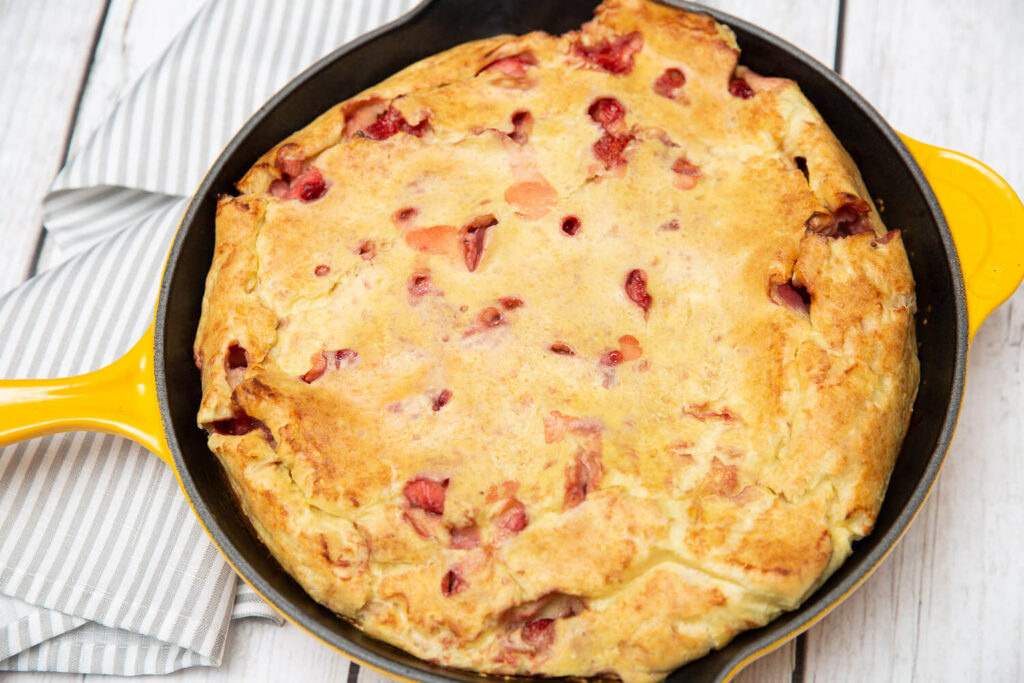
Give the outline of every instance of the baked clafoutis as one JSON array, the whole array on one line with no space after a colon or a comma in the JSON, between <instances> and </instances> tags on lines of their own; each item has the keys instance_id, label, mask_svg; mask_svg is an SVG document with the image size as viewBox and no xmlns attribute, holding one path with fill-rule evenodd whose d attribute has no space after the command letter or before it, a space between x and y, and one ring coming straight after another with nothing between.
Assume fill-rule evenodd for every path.
<instances>
[{"instance_id":1,"label":"baked clafoutis","mask_svg":"<svg viewBox=\"0 0 1024 683\"><path fill-rule=\"evenodd\" d=\"M899 230L887 231L853 162L795 83L745 70L733 33L710 18L642 0L607 0L583 29L555 37L542 33L473 41L422 61L333 108L265 154L218 204L216 242L195 348L204 390L197 417L245 515L275 558L314 599L372 635L433 663L488 673L619 677L626 682L651 681L801 604L851 553L851 542L870 533L909 420L919 378L914 335L915 288Z\"/></svg>"}]
</instances>

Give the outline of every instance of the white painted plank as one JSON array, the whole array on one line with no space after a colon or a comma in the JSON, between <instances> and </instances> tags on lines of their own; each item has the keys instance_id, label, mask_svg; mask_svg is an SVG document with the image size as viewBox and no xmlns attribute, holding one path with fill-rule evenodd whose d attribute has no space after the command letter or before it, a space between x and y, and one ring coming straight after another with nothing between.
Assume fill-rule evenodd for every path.
<instances>
[{"instance_id":1,"label":"white painted plank","mask_svg":"<svg viewBox=\"0 0 1024 683\"><path fill-rule=\"evenodd\" d=\"M88 140L90 135L109 115L118 101L153 62L161 56L175 36L185 28L203 4L205 0L178 0L172 3L149 0L111 0L103 30L96 47L96 54L83 91L81 103L70 142L70 155ZM37 270L41 272L64 261L66 257L51 239L45 239Z\"/></svg>"},{"instance_id":2,"label":"white painted plank","mask_svg":"<svg viewBox=\"0 0 1024 683\"><path fill-rule=\"evenodd\" d=\"M838 0L774 0L759 2L755 0L708 0L703 3L763 28L792 43L831 68L835 51L838 10Z\"/></svg>"},{"instance_id":3,"label":"white painted plank","mask_svg":"<svg viewBox=\"0 0 1024 683\"><path fill-rule=\"evenodd\" d=\"M105 0L55 0L45 3L28 0L14 0L0 7L0 121L0 183L13 197L0 213L0 240L4 245L0 262L0 293L7 291L21 282L30 267L36 242L41 230L41 202L60 164L79 91L89 63L95 30L103 14Z\"/></svg>"},{"instance_id":4,"label":"white painted plank","mask_svg":"<svg viewBox=\"0 0 1024 683\"><path fill-rule=\"evenodd\" d=\"M902 543L864 586L808 635L808 680L843 681L1024 680L1024 547L1018 538L1024 517L1024 374L1022 348L1024 340L1024 292L1020 292L982 327L972 347L966 395L958 432L935 490ZM843 63L845 76L898 129L914 137L975 155L1000 172L1017 190L1024 190L1024 143L1017 130L1024 119L1024 98L1017 69L1024 60L1024 45L1018 35L1024 24L1024 6L1014 0L975 2L916 0L894 3L876 0L849 2Z\"/></svg>"},{"instance_id":5,"label":"white painted plank","mask_svg":"<svg viewBox=\"0 0 1024 683\"><path fill-rule=\"evenodd\" d=\"M161 56L170 42L193 18L206 0L177 0L170 2L147 0L111 0L108 17L98 44L94 64L86 83L79 114L71 142L72 154L107 117L119 98L132 87L142 73Z\"/></svg>"}]
</instances>

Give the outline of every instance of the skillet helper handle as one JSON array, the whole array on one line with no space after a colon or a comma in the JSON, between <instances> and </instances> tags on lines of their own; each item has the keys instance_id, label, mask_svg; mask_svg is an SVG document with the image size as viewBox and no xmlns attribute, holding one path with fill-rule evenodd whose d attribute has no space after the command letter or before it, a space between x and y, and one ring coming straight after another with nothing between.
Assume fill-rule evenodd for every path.
<instances>
[{"instance_id":1,"label":"skillet helper handle","mask_svg":"<svg viewBox=\"0 0 1024 683\"><path fill-rule=\"evenodd\" d=\"M154 328L152 324L139 341L123 356L109 365L93 372L66 378L35 380L0 380L0 447L35 437L70 431L98 431L124 436L141 444L173 467L173 458L165 439L157 398L154 370Z\"/></svg>"},{"instance_id":2,"label":"skillet helper handle","mask_svg":"<svg viewBox=\"0 0 1024 683\"><path fill-rule=\"evenodd\" d=\"M1024 205L1005 180L981 162L957 152L926 144L902 135L902 139L926 176L937 197L947 221L956 246L965 283L969 323L969 334L972 339L986 317L1014 293L1024 277Z\"/></svg>"}]
</instances>

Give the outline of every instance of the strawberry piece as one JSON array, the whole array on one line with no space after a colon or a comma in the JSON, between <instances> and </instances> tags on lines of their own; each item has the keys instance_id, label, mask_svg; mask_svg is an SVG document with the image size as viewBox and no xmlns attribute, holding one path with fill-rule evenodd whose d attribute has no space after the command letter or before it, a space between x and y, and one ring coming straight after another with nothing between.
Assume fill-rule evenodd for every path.
<instances>
[{"instance_id":1,"label":"strawberry piece","mask_svg":"<svg viewBox=\"0 0 1024 683\"><path fill-rule=\"evenodd\" d=\"M685 157L681 157L673 163L672 169L674 173L695 177L701 177L701 171L700 167L687 160Z\"/></svg>"},{"instance_id":2,"label":"strawberry piece","mask_svg":"<svg viewBox=\"0 0 1024 683\"><path fill-rule=\"evenodd\" d=\"M628 144L634 139L634 135L613 135L609 133L605 133L593 146L594 153L604 164L606 169L610 170L625 164L626 160L622 157Z\"/></svg>"},{"instance_id":3,"label":"strawberry piece","mask_svg":"<svg viewBox=\"0 0 1024 683\"><path fill-rule=\"evenodd\" d=\"M647 283L647 276L644 270L634 269L629 272L626 279L624 287L627 295L629 299L642 308L646 317L653 299L646 289Z\"/></svg>"},{"instance_id":4,"label":"strawberry piece","mask_svg":"<svg viewBox=\"0 0 1024 683\"><path fill-rule=\"evenodd\" d=\"M363 260L371 261L376 255L376 244L372 241L366 240L357 247L356 252Z\"/></svg>"},{"instance_id":5,"label":"strawberry piece","mask_svg":"<svg viewBox=\"0 0 1024 683\"><path fill-rule=\"evenodd\" d=\"M789 282L776 284L772 287L771 294L772 300L775 304L789 308L794 311L804 314L808 314L811 301L811 297L806 288L790 280Z\"/></svg>"},{"instance_id":6,"label":"strawberry piece","mask_svg":"<svg viewBox=\"0 0 1024 683\"><path fill-rule=\"evenodd\" d=\"M830 237L847 237L865 233L873 232L868 215L871 211L870 206L862 199L852 195L848 195L849 201L838 208L834 213L835 223L832 229L824 234Z\"/></svg>"},{"instance_id":7,"label":"strawberry piece","mask_svg":"<svg viewBox=\"0 0 1024 683\"><path fill-rule=\"evenodd\" d=\"M376 121L361 131L364 136L377 141L386 139L398 133L403 132L418 137L422 137L429 125L427 120L425 119L415 126L411 126L400 112L390 105L388 109L378 117Z\"/></svg>"},{"instance_id":8,"label":"strawberry piece","mask_svg":"<svg viewBox=\"0 0 1024 683\"><path fill-rule=\"evenodd\" d=\"M296 177L285 180L274 180L270 186L270 192L275 196L282 199L300 199L308 202L321 198L326 192L327 186L322 174L317 168L310 166Z\"/></svg>"},{"instance_id":9,"label":"strawberry piece","mask_svg":"<svg viewBox=\"0 0 1024 683\"><path fill-rule=\"evenodd\" d=\"M441 587L442 593L446 598L465 589L469 585L454 568L448 571L442 578Z\"/></svg>"},{"instance_id":10,"label":"strawberry piece","mask_svg":"<svg viewBox=\"0 0 1024 683\"><path fill-rule=\"evenodd\" d=\"M275 156L275 164L282 173L285 178L295 178L301 174L305 163L305 159L301 154L301 150L298 144L294 143L286 143L279 148Z\"/></svg>"},{"instance_id":11,"label":"strawberry piece","mask_svg":"<svg viewBox=\"0 0 1024 683\"><path fill-rule=\"evenodd\" d=\"M528 521L525 505L517 499L512 499L498 518L497 523L500 535L507 536L504 532L515 534L526 528Z\"/></svg>"},{"instance_id":12,"label":"strawberry piece","mask_svg":"<svg viewBox=\"0 0 1024 683\"><path fill-rule=\"evenodd\" d=\"M482 324L487 327L494 327L502 325L505 321L500 312L495 307L488 307L483 309L479 315L479 319Z\"/></svg>"},{"instance_id":13,"label":"strawberry piece","mask_svg":"<svg viewBox=\"0 0 1024 683\"><path fill-rule=\"evenodd\" d=\"M588 46L579 42L574 45L574 52L589 64L613 74L625 74L630 72L634 65L634 56L643 47L643 37L638 31L623 36L603 40Z\"/></svg>"},{"instance_id":14,"label":"strawberry piece","mask_svg":"<svg viewBox=\"0 0 1024 683\"><path fill-rule=\"evenodd\" d=\"M751 99L756 93L746 81L738 78L731 79L728 87L729 93L735 97L743 99Z\"/></svg>"},{"instance_id":15,"label":"strawberry piece","mask_svg":"<svg viewBox=\"0 0 1024 683\"><path fill-rule=\"evenodd\" d=\"M496 218L491 214L476 217L462 229L462 240L464 251L464 258L467 268L471 272L475 271L479 264L483 254L485 244L486 230L498 223Z\"/></svg>"},{"instance_id":16,"label":"strawberry piece","mask_svg":"<svg viewBox=\"0 0 1024 683\"><path fill-rule=\"evenodd\" d=\"M358 357L358 352L352 349L345 348L334 352L334 359L335 369L339 368L344 364L352 365Z\"/></svg>"},{"instance_id":17,"label":"strawberry piece","mask_svg":"<svg viewBox=\"0 0 1024 683\"><path fill-rule=\"evenodd\" d=\"M897 228L897 230L891 230L887 232L883 235L873 240L872 245L874 247L887 244L900 234L900 232Z\"/></svg>"},{"instance_id":18,"label":"strawberry piece","mask_svg":"<svg viewBox=\"0 0 1024 683\"><path fill-rule=\"evenodd\" d=\"M527 144L533 125L533 118L529 111L521 110L516 112L512 115L511 120L513 127L513 131L510 136L512 140L521 145Z\"/></svg>"},{"instance_id":19,"label":"strawberry piece","mask_svg":"<svg viewBox=\"0 0 1024 683\"><path fill-rule=\"evenodd\" d=\"M437 515L443 514L445 501L446 489L448 481L439 482L428 478L418 478L407 483L403 490L404 496L413 507L422 509L429 513Z\"/></svg>"},{"instance_id":20,"label":"strawberry piece","mask_svg":"<svg viewBox=\"0 0 1024 683\"><path fill-rule=\"evenodd\" d=\"M213 422L212 426L215 432L222 435L241 436L249 433L255 428L262 426L261 422L251 417L243 411L236 410L234 416L228 419Z\"/></svg>"},{"instance_id":21,"label":"strawberry piece","mask_svg":"<svg viewBox=\"0 0 1024 683\"><path fill-rule=\"evenodd\" d=\"M513 310L518 308L522 306L524 302L520 299L516 297L504 297L498 300L500 304L507 310Z\"/></svg>"},{"instance_id":22,"label":"strawberry piece","mask_svg":"<svg viewBox=\"0 0 1024 683\"><path fill-rule=\"evenodd\" d=\"M530 52L524 52L519 54L498 59L487 64L477 72L477 75L489 70L494 70L511 77L516 78L521 78L525 76L527 67L537 65L535 57Z\"/></svg>"},{"instance_id":23,"label":"strawberry piece","mask_svg":"<svg viewBox=\"0 0 1024 683\"><path fill-rule=\"evenodd\" d=\"M631 335L624 335L619 338L620 350L622 354L622 359L626 362L638 359L642 356L642 349L637 339Z\"/></svg>"},{"instance_id":24,"label":"strawberry piece","mask_svg":"<svg viewBox=\"0 0 1024 683\"><path fill-rule=\"evenodd\" d=\"M588 493L596 488L603 474L603 466L598 452L580 449L576 455L574 462L567 466L564 501L564 508L569 509L575 507L584 502Z\"/></svg>"},{"instance_id":25,"label":"strawberry piece","mask_svg":"<svg viewBox=\"0 0 1024 683\"><path fill-rule=\"evenodd\" d=\"M450 547L454 549L472 549L478 547L480 542L479 528L474 524L463 527L455 527L450 530L451 536Z\"/></svg>"},{"instance_id":26,"label":"strawberry piece","mask_svg":"<svg viewBox=\"0 0 1024 683\"><path fill-rule=\"evenodd\" d=\"M526 622L523 626L521 632L521 636L524 643L534 648L535 651L540 651L545 649L553 643L555 634L553 626L554 620L549 618L544 618Z\"/></svg>"},{"instance_id":27,"label":"strawberry piece","mask_svg":"<svg viewBox=\"0 0 1024 683\"><path fill-rule=\"evenodd\" d=\"M320 378L327 371L327 357L325 352L318 352L311 357L311 361L312 365L311 369L301 376L301 379L308 384Z\"/></svg>"},{"instance_id":28,"label":"strawberry piece","mask_svg":"<svg viewBox=\"0 0 1024 683\"><path fill-rule=\"evenodd\" d=\"M432 291L431 277L429 271L421 271L412 274L409 279L408 284L408 291L414 296L422 296Z\"/></svg>"},{"instance_id":29,"label":"strawberry piece","mask_svg":"<svg viewBox=\"0 0 1024 683\"><path fill-rule=\"evenodd\" d=\"M564 218L561 224L561 229L563 233L569 236L574 236L579 232L581 225L579 218L571 215Z\"/></svg>"},{"instance_id":30,"label":"strawberry piece","mask_svg":"<svg viewBox=\"0 0 1024 683\"><path fill-rule=\"evenodd\" d=\"M589 108L588 113L591 119L603 127L606 131L624 118L625 112L625 107L617 99L610 97L604 97L595 100Z\"/></svg>"},{"instance_id":31,"label":"strawberry piece","mask_svg":"<svg viewBox=\"0 0 1024 683\"><path fill-rule=\"evenodd\" d=\"M603 354L600 360L600 364L606 366L613 367L619 364L623 361L623 354L617 350L610 350Z\"/></svg>"},{"instance_id":32,"label":"strawberry piece","mask_svg":"<svg viewBox=\"0 0 1024 683\"><path fill-rule=\"evenodd\" d=\"M398 223L403 223L411 220L419 213L417 208L410 207L406 207L395 212L392 217L393 222Z\"/></svg>"},{"instance_id":33,"label":"strawberry piece","mask_svg":"<svg viewBox=\"0 0 1024 683\"><path fill-rule=\"evenodd\" d=\"M686 81L685 75L679 68L668 68L656 79L653 86L656 93L669 99L673 99L678 95L677 91L685 85Z\"/></svg>"},{"instance_id":34,"label":"strawberry piece","mask_svg":"<svg viewBox=\"0 0 1024 683\"><path fill-rule=\"evenodd\" d=\"M559 355L574 356L577 354L572 347L562 342L554 342L549 348L549 350Z\"/></svg>"},{"instance_id":35,"label":"strawberry piece","mask_svg":"<svg viewBox=\"0 0 1024 683\"><path fill-rule=\"evenodd\" d=\"M444 389L433 399L432 408L434 412L438 412L443 407L451 400L452 392L448 389Z\"/></svg>"}]
</instances>

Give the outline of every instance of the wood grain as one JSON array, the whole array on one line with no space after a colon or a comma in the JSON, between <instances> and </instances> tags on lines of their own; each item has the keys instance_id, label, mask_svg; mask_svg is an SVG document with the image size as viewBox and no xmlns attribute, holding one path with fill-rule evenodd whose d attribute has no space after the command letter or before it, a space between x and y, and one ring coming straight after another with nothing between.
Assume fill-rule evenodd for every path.
<instances>
[{"instance_id":1,"label":"wood grain","mask_svg":"<svg viewBox=\"0 0 1024 683\"><path fill-rule=\"evenodd\" d=\"M96 35L106 7L106 0L54 0L44 3L27 0L13 0L0 9L0 115L0 186L16 194L16 201L6 203L4 211L0 213L0 240L4 245L0 271L0 294L21 283L30 270L38 238L41 234L41 202L62 162L82 83L88 69Z\"/></svg>"},{"instance_id":2,"label":"wood grain","mask_svg":"<svg viewBox=\"0 0 1024 683\"><path fill-rule=\"evenodd\" d=\"M72 156L114 109L118 101L135 83L138 79L165 51L170 42L185 28L206 0L180 0L170 3L153 0L110 0L105 22L96 44L95 56L82 90L81 101L71 134L68 155ZM61 252L54 241L45 236L36 269L40 272L64 261L69 255Z\"/></svg>"}]
</instances>

